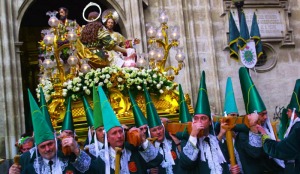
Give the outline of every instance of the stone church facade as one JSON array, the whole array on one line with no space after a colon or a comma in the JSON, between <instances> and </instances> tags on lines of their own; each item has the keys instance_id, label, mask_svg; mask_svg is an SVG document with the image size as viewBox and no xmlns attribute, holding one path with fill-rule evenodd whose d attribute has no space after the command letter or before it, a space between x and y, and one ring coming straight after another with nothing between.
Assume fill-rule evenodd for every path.
<instances>
[{"instance_id":1,"label":"stone church facade","mask_svg":"<svg viewBox=\"0 0 300 174\"><path fill-rule=\"evenodd\" d=\"M141 43L137 48L138 52L147 52L146 23L152 23L159 26L158 17L160 9L165 9L169 17L168 25L179 25L181 35L180 42L187 57L184 62L185 66L174 80L182 84L184 92L189 94L194 105L197 99L201 71L205 69L207 89L213 114L222 114L226 81L227 77L232 77L233 85L240 114L245 114L244 104L239 82L238 71L239 67L243 66L241 62L229 58L228 39L228 14L230 10L237 15L236 9L230 0L108 0L103 3L110 8L114 8L120 15L120 24L121 32L128 38L141 38ZM290 99L295 82L299 77L300 72L299 65L300 25L300 0L267 0L263 1L255 0L246 0L244 8L246 15L250 17L254 11L258 14L258 20L263 22L260 23L264 50L267 56L261 65L250 71L252 78L268 109L269 117L273 118L276 106L286 106ZM12 159L16 153L15 142L25 130L24 106L28 102L24 98L23 92L26 87L22 78L22 55L24 51L21 48L25 41L20 39L20 29L25 12L30 14L29 7L36 2L32 0L1 0L0 5L1 20L0 27L0 125L0 158ZM177 66L172 52L167 64Z\"/></svg>"}]
</instances>

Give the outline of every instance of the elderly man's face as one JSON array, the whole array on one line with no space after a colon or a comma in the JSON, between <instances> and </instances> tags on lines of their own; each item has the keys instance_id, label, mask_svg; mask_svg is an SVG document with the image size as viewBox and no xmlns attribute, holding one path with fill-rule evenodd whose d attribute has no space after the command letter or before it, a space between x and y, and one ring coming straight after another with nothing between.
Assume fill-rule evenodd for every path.
<instances>
[{"instance_id":1,"label":"elderly man's face","mask_svg":"<svg viewBox=\"0 0 300 174\"><path fill-rule=\"evenodd\" d=\"M60 19L62 20L66 19L66 11L65 13L64 9L60 9L59 12Z\"/></svg>"},{"instance_id":2,"label":"elderly man's face","mask_svg":"<svg viewBox=\"0 0 300 174\"><path fill-rule=\"evenodd\" d=\"M22 146L20 150L23 154L24 153L30 150L33 146L33 142L31 141L28 142L23 144L22 145Z\"/></svg>"},{"instance_id":3,"label":"elderly man's face","mask_svg":"<svg viewBox=\"0 0 300 174\"><path fill-rule=\"evenodd\" d=\"M107 136L108 142L112 148L118 147L122 148L124 144L124 135L123 128L121 127L115 127L110 129Z\"/></svg>"},{"instance_id":4,"label":"elderly man's face","mask_svg":"<svg viewBox=\"0 0 300 174\"><path fill-rule=\"evenodd\" d=\"M38 145L38 150L41 156L46 159L49 160L50 160L54 157L56 153L56 149L55 140L47 140L49 141L42 142L42 143Z\"/></svg>"},{"instance_id":5,"label":"elderly man's face","mask_svg":"<svg viewBox=\"0 0 300 174\"><path fill-rule=\"evenodd\" d=\"M159 142L163 142L163 141L165 137L165 133L164 128L161 124L160 126L155 126L157 127L150 128L150 131L151 137L156 138L157 138L158 143Z\"/></svg>"}]
</instances>

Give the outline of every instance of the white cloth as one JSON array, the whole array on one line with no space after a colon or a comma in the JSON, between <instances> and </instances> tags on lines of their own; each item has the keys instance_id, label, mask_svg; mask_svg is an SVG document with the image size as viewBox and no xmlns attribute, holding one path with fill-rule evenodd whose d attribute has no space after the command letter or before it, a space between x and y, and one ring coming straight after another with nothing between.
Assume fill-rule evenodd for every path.
<instances>
[{"instance_id":1,"label":"white cloth","mask_svg":"<svg viewBox=\"0 0 300 174\"><path fill-rule=\"evenodd\" d=\"M163 143L163 149L160 147L161 143L156 141L155 144L155 146L159 151L162 155L164 155L165 160L163 160L162 164L161 162L161 166L166 169L166 173L169 174L173 174L173 166L171 165L175 165L175 163L171 153L172 147L172 140L168 140L165 138L162 143Z\"/></svg>"},{"instance_id":2,"label":"white cloth","mask_svg":"<svg viewBox=\"0 0 300 174\"><path fill-rule=\"evenodd\" d=\"M207 159L208 165L211 171L210 174L222 174L223 170L222 166L221 165L222 163L226 163L226 161L222 152L219 146L219 143L216 137L210 134L207 137L210 137L209 138L210 145L205 141L204 140L205 137L203 137L199 138L199 143L197 147L200 149L200 157L201 161L206 161ZM192 144L196 145L197 141L197 138L195 137L190 136L189 140Z\"/></svg>"},{"instance_id":3,"label":"white cloth","mask_svg":"<svg viewBox=\"0 0 300 174\"><path fill-rule=\"evenodd\" d=\"M266 122L263 126L266 131L266 132L272 140L276 140L275 135L273 130L273 126L272 128L269 118L267 118ZM276 158L273 158L269 156L269 158L272 158L277 164L283 168L285 168L285 166L284 161Z\"/></svg>"}]
</instances>

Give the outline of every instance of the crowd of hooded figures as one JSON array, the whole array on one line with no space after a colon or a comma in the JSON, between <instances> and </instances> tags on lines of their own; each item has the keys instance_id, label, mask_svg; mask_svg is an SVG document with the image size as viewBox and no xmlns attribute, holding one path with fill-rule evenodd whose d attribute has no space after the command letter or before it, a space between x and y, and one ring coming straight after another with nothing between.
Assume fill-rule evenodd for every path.
<instances>
[{"instance_id":1,"label":"crowd of hooded figures","mask_svg":"<svg viewBox=\"0 0 300 174\"><path fill-rule=\"evenodd\" d=\"M33 139L20 141L22 149L22 154L16 162L9 168L9 174L42 174L79 173L104 174L117 173L127 174L132 173L149 174L181 174L185 173L218 174L300 174L300 168L300 117L299 95L300 85L300 80L297 80L291 99L284 113L290 121L283 136L278 138L277 132L273 130L265 105L246 68L242 67L239 71L240 84L244 100L248 124L235 124L228 130L229 124L224 118L214 123L211 113L204 70L201 75L197 101L194 109L194 113L190 115L181 86L179 85L179 119L181 124L190 123L190 131L184 130L175 134L168 131L164 125L168 124L168 120L159 116L148 92L146 87L143 88L146 107L146 116L142 112L130 91L127 92L131 102L135 125L130 128L125 125L121 125L108 99L104 90L101 86L93 87L93 110L89 105L86 98L82 96L88 124L89 134L84 147L80 147L75 139L75 132L72 115L71 98L66 99L67 107L61 129L60 134L55 131L52 125L42 89L40 93L40 107L28 90L34 134ZM107 17L104 22L105 28L100 21L94 20L99 14L95 12L91 12L88 19L93 21L88 24L82 29L81 38L82 44L101 57L102 49L130 54L132 45L138 43L138 40L128 42L118 33L113 33L111 25L115 24L113 18ZM227 81L225 94L224 117L239 117L230 76ZM65 16L66 10L62 8L60 14ZM116 64L120 64L120 60L115 60ZM233 144L232 149L229 148L231 142ZM67 17L61 17L62 22ZM228 132L232 136L227 136Z\"/></svg>"}]
</instances>

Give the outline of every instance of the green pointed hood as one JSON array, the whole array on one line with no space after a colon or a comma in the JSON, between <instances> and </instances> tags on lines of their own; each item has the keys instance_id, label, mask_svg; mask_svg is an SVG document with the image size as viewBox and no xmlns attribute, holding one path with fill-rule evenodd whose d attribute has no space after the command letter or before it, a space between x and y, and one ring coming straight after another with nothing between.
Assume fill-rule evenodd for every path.
<instances>
[{"instance_id":1,"label":"green pointed hood","mask_svg":"<svg viewBox=\"0 0 300 174\"><path fill-rule=\"evenodd\" d=\"M54 140L54 135L44 117L38 105L32 95L29 89L28 88L28 92L29 98L30 106L32 121L34 130L34 134L35 144L38 145L42 143L43 142L50 140Z\"/></svg>"},{"instance_id":2,"label":"green pointed hood","mask_svg":"<svg viewBox=\"0 0 300 174\"><path fill-rule=\"evenodd\" d=\"M243 95L244 102L246 111L246 114L250 114L254 112L254 111L258 111L256 112L259 113L266 110L266 108L255 86L245 67L241 67L239 70L239 75L241 87Z\"/></svg>"},{"instance_id":3,"label":"green pointed hood","mask_svg":"<svg viewBox=\"0 0 300 174\"><path fill-rule=\"evenodd\" d=\"M145 85L143 86L144 90L144 93L146 102L146 106L147 120L149 128L151 128L162 125L160 118L152 101L147 89Z\"/></svg>"},{"instance_id":4,"label":"green pointed hood","mask_svg":"<svg viewBox=\"0 0 300 174\"><path fill-rule=\"evenodd\" d=\"M93 101L94 107L93 111L94 119L94 129L97 129L98 127L102 127L104 126L103 121L102 111L101 108L99 95L97 91L97 88L95 87L93 87Z\"/></svg>"},{"instance_id":5,"label":"green pointed hood","mask_svg":"<svg viewBox=\"0 0 300 174\"><path fill-rule=\"evenodd\" d=\"M211 115L210 106L209 102L208 97L206 86L205 77L205 73L203 70L202 72L200 84L198 95L197 101L195 109L195 115L198 114L204 114L208 116L211 120Z\"/></svg>"},{"instance_id":6,"label":"green pointed hood","mask_svg":"<svg viewBox=\"0 0 300 174\"><path fill-rule=\"evenodd\" d=\"M237 113L238 115L238 111L235 99L235 97L233 89L232 82L230 77L228 77L226 86L225 97L224 108L224 112L226 112L226 114Z\"/></svg>"},{"instance_id":7,"label":"green pointed hood","mask_svg":"<svg viewBox=\"0 0 300 174\"><path fill-rule=\"evenodd\" d=\"M85 96L83 95L82 94L82 99L85 111L86 117L87 122L89 127L95 126L94 125L93 110L91 108Z\"/></svg>"},{"instance_id":8,"label":"green pointed hood","mask_svg":"<svg viewBox=\"0 0 300 174\"><path fill-rule=\"evenodd\" d=\"M40 107L41 111L44 116L46 121L50 128L53 133L54 133L54 129L50 118L50 114L49 114L47 105L44 94L42 88L40 88Z\"/></svg>"},{"instance_id":9,"label":"green pointed hood","mask_svg":"<svg viewBox=\"0 0 300 174\"><path fill-rule=\"evenodd\" d=\"M298 79L295 84L294 91L293 91L291 99L289 104L287 108L293 110L295 107L295 111L299 113L300 111L300 105L299 100L298 96L299 98L300 83L300 79Z\"/></svg>"},{"instance_id":10,"label":"green pointed hood","mask_svg":"<svg viewBox=\"0 0 300 174\"><path fill-rule=\"evenodd\" d=\"M64 118L62 125L61 131L62 129L62 131L66 130L70 130L74 132L74 127L72 114L71 103L71 97L68 97L67 102L67 106Z\"/></svg>"},{"instance_id":11,"label":"green pointed hood","mask_svg":"<svg viewBox=\"0 0 300 174\"><path fill-rule=\"evenodd\" d=\"M121 127L121 125L117 118L115 113L111 106L109 101L106 96L101 86L99 86L98 89L98 91L100 99L100 103L103 117L104 128L107 133L108 133L111 128L117 127Z\"/></svg>"},{"instance_id":12,"label":"green pointed hood","mask_svg":"<svg viewBox=\"0 0 300 174\"><path fill-rule=\"evenodd\" d=\"M144 126L142 125L148 124L146 119L144 115L141 110L137 104L130 91L131 90L128 90L129 96L132 106L133 116L134 114L135 126L137 127Z\"/></svg>"},{"instance_id":13,"label":"green pointed hood","mask_svg":"<svg viewBox=\"0 0 300 174\"><path fill-rule=\"evenodd\" d=\"M181 123L185 123L193 121L192 120L191 114L189 112L188 107L186 101L184 97L184 94L182 90L181 84L179 84L179 106L180 104L179 113L179 118Z\"/></svg>"}]
</instances>

